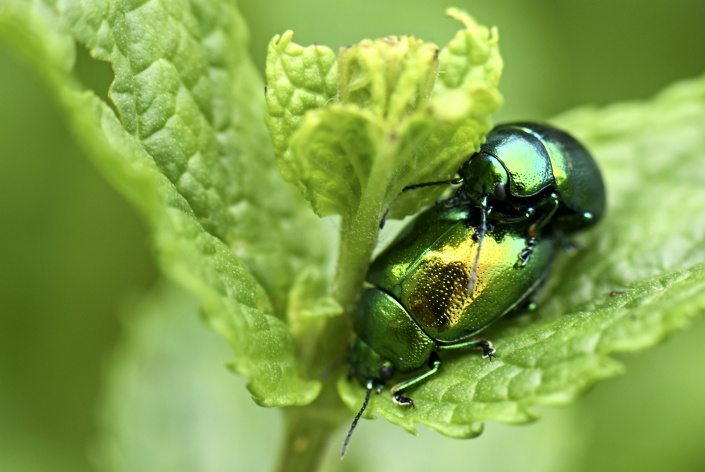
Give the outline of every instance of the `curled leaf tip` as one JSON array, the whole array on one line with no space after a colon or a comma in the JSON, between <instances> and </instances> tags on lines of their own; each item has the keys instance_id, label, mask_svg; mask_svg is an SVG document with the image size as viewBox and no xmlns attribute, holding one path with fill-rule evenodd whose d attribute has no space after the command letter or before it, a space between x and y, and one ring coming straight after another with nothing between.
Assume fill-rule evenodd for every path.
<instances>
[{"instance_id":1,"label":"curled leaf tip","mask_svg":"<svg viewBox=\"0 0 705 472\"><path fill-rule=\"evenodd\" d=\"M292 41L294 32L291 30L287 30L281 35L275 35L272 40L272 44L275 49L279 51L283 51Z\"/></svg>"},{"instance_id":2,"label":"curled leaf tip","mask_svg":"<svg viewBox=\"0 0 705 472\"><path fill-rule=\"evenodd\" d=\"M497 27L493 26L490 30L490 36L488 41L488 45L493 46L498 44L499 40L499 32Z\"/></svg>"},{"instance_id":3,"label":"curled leaf tip","mask_svg":"<svg viewBox=\"0 0 705 472\"><path fill-rule=\"evenodd\" d=\"M475 21L468 13L463 10L459 9L455 7L451 7L446 10L446 16L457 20L463 23L467 29L473 29L478 25Z\"/></svg>"}]
</instances>

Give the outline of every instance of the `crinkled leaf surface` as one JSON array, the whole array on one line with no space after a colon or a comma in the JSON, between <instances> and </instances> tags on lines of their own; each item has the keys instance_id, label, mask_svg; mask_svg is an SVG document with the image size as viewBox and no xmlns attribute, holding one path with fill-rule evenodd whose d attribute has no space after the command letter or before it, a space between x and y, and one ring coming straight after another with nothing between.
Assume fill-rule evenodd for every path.
<instances>
[{"instance_id":1,"label":"crinkled leaf surface","mask_svg":"<svg viewBox=\"0 0 705 472\"><path fill-rule=\"evenodd\" d=\"M512 423L526 422L534 418L530 406L542 404L566 404L598 380L621 373L622 365L609 357L610 352L642 350L659 342L705 308L705 192L702 187L705 176L705 76L673 85L650 102L620 104L601 110L583 109L555 118L555 124L575 134L591 149L606 178L609 206L605 220L580 239L588 250L573 257L563 256L552 271L536 312L520 319L499 321L481 334L494 341L498 356L492 363L472 353L445 356L441 372L409 392L417 407L409 411L393 404L388 393L373 397L372 407L390 421L415 433L414 423L425 424L449 436L470 437L481 432L481 421L489 419ZM363 394L360 386L341 378L338 386L349 408L358 410ZM674 368L678 366L678 356L673 356Z\"/></svg>"},{"instance_id":2,"label":"crinkled leaf surface","mask_svg":"<svg viewBox=\"0 0 705 472\"><path fill-rule=\"evenodd\" d=\"M318 381L307 382L295 357L296 344L283 321L288 291L302 267L321 272L327 244L321 244L320 227L303 203L277 176L263 120L262 85L245 54L246 28L232 4L208 0L174 2L85 1L79 2L4 2L0 7L0 33L38 68L55 94L77 136L106 176L143 212L152 229L161 265L167 274L200 296L209 325L230 342L237 356L232 366L250 379L249 387L256 402L266 406L300 404L311 402L320 388ZM110 93L119 117L91 91L82 88L72 71L77 43L99 60L110 62L116 77Z\"/></svg>"},{"instance_id":3,"label":"crinkled leaf surface","mask_svg":"<svg viewBox=\"0 0 705 472\"><path fill-rule=\"evenodd\" d=\"M401 168L400 174L414 176L403 185L453 178L465 160L479 148L491 126L490 118L502 101L496 90L500 80L503 64L498 47L499 35L495 28L490 30L478 24L465 12L452 8L446 12L449 16L462 22L467 27L457 32L455 36L439 53L439 74L430 103L430 110L438 123L418 149L414 158ZM445 188L430 187L396 196L390 217L399 218L415 213L422 206L436 200ZM419 134L414 129L411 134Z\"/></svg>"},{"instance_id":4,"label":"crinkled leaf surface","mask_svg":"<svg viewBox=\"0 0 705 472\"><path fill-rule=\"evenodd\" d=\"M287 180L296 180L293 172L287 164L290 158L289 140L308 110L318 109L337 96L337 68L335 53L325 46L314 45L306 48L292 42L293 32L289 30L281 36L275 36L269 45L267 57L267 79L266 100L268 108L266 119L276 154L281 157L278 161L282 173Z\"/></svg>"},{"instance_id":5,"label":"crinkled leaf surface","mask_svg":"<svg viewBox=\"0 0 705 472\"><path fill-rule=\"evenodd\" d=\"M491 128L490 116L501 103L497 88L502 67L497 34L478 24L463 12L451 8L447 14L465 25L440 53L435 45L410 36L394 37L365 41L341 49L336 65L332 51L318 46L303 47L293 44L291 31L273 39L268 51L267 68L268 125L285 178L296 183L319 215L340 214L345 220L359 216L357 209L373 207L377 221L405 186L427 181L450 178L468 155L477 149L486 132ZM422 190L411 198L403 198L395 208L395 215L406 216L420 208L430 191Z\"/></svg>"}]
</instances>

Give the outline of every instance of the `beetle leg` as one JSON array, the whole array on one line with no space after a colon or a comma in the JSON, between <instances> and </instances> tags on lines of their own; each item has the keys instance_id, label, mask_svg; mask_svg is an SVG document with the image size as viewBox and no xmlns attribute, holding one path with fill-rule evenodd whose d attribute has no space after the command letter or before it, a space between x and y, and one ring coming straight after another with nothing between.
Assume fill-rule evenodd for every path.
<instances>
[{"instance_id":1,"label":"beetle leg","mask_svg":"<svg viewBox=\"0 0 705 472\"><path fill-rule=\"evenodd\" d=\"M517 216L511 216L498 215L495 219L498 223L505 224L518 223L530 219L536 212L533 207L530 207L525 210L524 214Z\"/></svg>"},{"instance_id":2,"label":"beetle leg","mask_svg":"<svg viewBox=\"0 0 705 472\"><path fill-rule=\"evenodd\" d=\"M519 261L514 266L518 269L522 268L528 263L530 256L531 256L536 245L536 236L532 234L527 240L527 244L523 250L519 254Z\"/></svg>"},{"instance_id":3,"label":"beetle leg","mask_svg":"<svg viewBox=\"0 0 705 472\"><path fill-rule=\"evenodd\" d=\"M457 178L453 179L440 181L427 182L418 184L411 185L403 188L401 192L395 199L400 195L405 192L411 190L424 187L442 185L456 185L462 183L463 179L461 178ZM390 211L391 206L386 209L386 210L380 222L379 227L381 230L385 226L387 217Z\"/></svg>"},{"instance_id":4,"label":"beetle leg","mask_svg":"<svg viewBox=\"0 0 705 472\"><path fill-rule=\"evenodd\" d=\"M543 216L533 223L529 230L530 234L536 234L545 227L555 214L559 207L560 202L557 194L553 193L550 196L550 201L547 205L551 206L548 210Z\"/></svg>"},{"instance_id":5,"label":"beetle leg","mask_svg":"<svg viewBox=\"0 0 705 472\"><path fill-rule=\"evenodd\" d=\"M493 358L496 351L493 347L492 342L483 338L479 338L477 339L473 339L463 342L453 344L445 345L440 346L440 349L458 349L473 348L482 349L483 352L482 355L483 358Z\"/></svg>"},{"instance_id":6,"label":"beetle leg","mask_svg":"<svg viewBox=\"0 0 705 472\"><path fill-rule=\"evenodd\" d=\"M430 370L418 376L400 383L392 387L391 391L393 401L398 404L407 406L414 407L414 403L411 398L403 396L399 392L408 388L424 380L437 372L441 365L441 361L437 354L434 351L429 359Z\"/></svg>"},{"instance_id":7,"label":"beetle leg","mask_svg":"<svg viewBox=\"0 0 705 472\"><path fill-rule=\"evenodd\" d=\"M470 298L473 298L477 275L477 273L482 244L487 230L487 217L488 211L487 200L487 196L484 196L481 202L482 223L479 234L475 232L478 237L477 241L478 241L477 249L473 266L469 279L468 288L468 293Z\"/></svg>"},{"instance_id":8,"label":"beetle leg","mask_svg":"<svg viewBox=\"0 0 705 472\"><path fill-rule=\"evenodd\" d=\"M483 350L482 357L485 358L489 358L490 360L493 358L496 351L493 347L492 342L483 338L482 338L478 344L478 347Z\"/></svg>"},{"instance_id":9,"label":"beetle leg","mask_svg":"<svg viewBox=\"0 0 705 472\"><path fill-rule=\"evenodd\" d=\"M553 206L530 226L528 232L527 244L524 249L519 254L519 260L515 266L518 269L525 267L531 256L536 245L536 238L538 234L548 223L555 214L559 207L559 200L557 194L553 193L550 196L550 201L549 205Z\"/></svg>"},{"instance_id":10,"label":"beetle leg","mask_svg":"<svg viewBox=\"0 0 705 472\"><path fill-rule=\"evenodd\" d=\"M415 406L413 399L404 396L398 393L395 393L391 395L394 402L395 403L404 406L409 406L410 408L414 408Z\"/></svg>"}]
</instances>

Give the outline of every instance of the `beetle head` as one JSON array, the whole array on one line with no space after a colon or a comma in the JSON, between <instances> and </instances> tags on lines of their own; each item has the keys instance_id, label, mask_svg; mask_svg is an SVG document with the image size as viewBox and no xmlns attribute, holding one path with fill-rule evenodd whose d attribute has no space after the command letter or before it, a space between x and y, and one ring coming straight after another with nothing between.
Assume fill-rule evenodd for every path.
<instances>
[{"instance_id":1,"label":"beetle head","mask_svg":"<svg viewBox=\"0 0 705 472\"><path fill-rule=\"evenodd\" d=\"M392 364L384 359L378 354L366 343L358 337L353 342L351 346L349 355L352 371L358 379L362 382L366 389L366 396L363 404L353 421L347 435L341 450L341 458L345 456L349 441L355 428L360 418L367 407L370 397L371 392L377 385L377 392L379 393L384 383L392 377L393 373L393 368Z\"/></svg>"},{"instance_id":2,"label":"beetle head","mask_svg":"<svg viewBox=\"0 0 705 472\"><path fill-rule=\"evenodd\" d=\"M468 196L478 201L485 196L489 197L494 200L503 201L506 197L509 190L509 177L507 172L503 165L493 156L483 152L479 152L472 156L470 160L464 164L459 173L463 181L462 191Z\"/></svg>"},{"instance_id":3,"label":"beetle head","mask_svg":"<svg viewBox=\"0 0 705 472\"><path fill-rule=\"evenodd\" d=\"M367 384L370 380L374 380L376 384L383 384L393 376L393 365L378 354L366 343L358 337L353 342L350 348L349 358L353 374L364 384Z\"/></svg>"}]
</instances>

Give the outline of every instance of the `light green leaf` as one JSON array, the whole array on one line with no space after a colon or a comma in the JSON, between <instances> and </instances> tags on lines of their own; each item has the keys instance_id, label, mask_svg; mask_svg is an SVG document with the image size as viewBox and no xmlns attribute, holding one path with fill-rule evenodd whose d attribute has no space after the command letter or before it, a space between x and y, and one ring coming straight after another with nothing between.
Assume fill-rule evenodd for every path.
<instances>
[{"instance_id":1,"label":"light green leaf","mask_svg":"<svg viewBox=\"0 0 705 472\"><path fill-rule=\"evenodd\" d=\"M337 96L337 67L335 55L328 47L315 45L305 48L292 42L293 32L288 31L281 36L275 36L269 44L267 57L266 72L267 85L265 94L268 111L265 119L270 131L272 141L281 172L288 181L297 182L289 166L290 156L289 141L302 120L307 111L322 107Z\"/></svg>"},{"instance_id":2,"label":"light green leaf","mask_svg":"<svg viewBox=\"0 0 705 472\"><path fill-rule=\"evenodd\" d=\"M357 212L374 210L377 222L405 186L433 179L450 178L460 166L460 162L476 149L491 126L490 117L499 105L500 99L497 89L502 64L497 47L497 36L461 12L449 9L449 15L462 21L465 26L439 55L437 46L411 36L391 37L375 40L366 40L341 50L338 56L338 103L333 103L330 76L336 68L321 68L318 58L325 57L327 66L332 54L326 50L322 55L320 47L303 48L290 44L291 34L287 33L280 42L277 36L270 46L267 71L268 83L278 84L275 90L269 90L269 126L285 178L296 183L318 215L340 214L345 222L361 216ZM424 202L416 195L397 208L396 214L403 216L415 212ZM293 55L317 58L297 61L295 73L282 66L282 48ZM299 95L316 97L316 106L329 105L316 111L313 106L302 107ZM311 90L295 82L292 77L312 76ZM282 138L281 116L296 117L289 119Z\"/></svg>"},{"instance_id":3,"label":"light green leaf","mask_svg":"<svg viewBox=\"0 0 705 472\"><path fill-rule=\"evenodd\" d=\"M481 334L494 342L498 357L490 362L471 352L446 355L440 373L408 392L417 406L411 411L393 403L388 393L373 397L372 408L394 423L415 433L415 423L425 424L449 436L468 437L480 434L481 422L488 419L519 424L536 418L531 406L569 403L596 381L623 372L622 365L608 356L612 353L644 349L658 343L705 309L705 220L702 185L705 178L705 77L673 85L649 103L618 104L603 110L583 109L556 118L555 123L579 137L595 155L607 181L609 207L604 221L581 238L588 250L573 257L562 255L549 276L549 283L540 297L538 311L527 317L499 321ZM359 409L363 388L341 378L339 389L350 409Z\"/></svg>"},{"instance_id":4,"label":"light green leaf","mask_svg":"<svg viewBox=\"0 0 705 472\"><path fill-rule=\"evenodd\" d=\"M368 111L344 105L337 104L326 108L310 112L290 141L290 153L293 158L291 167L296 169L301 188L306 198L318 212L330 214L335 213L343 214L358 206L377 152L378 143L384 139L385 132L375 120L371 119ZM348 184L341 187L341 180ZM312 162L318 163L313 167Z\"/></svg>"},{"instance_id":5,"label":"light green leaf","mask_svg":"<svg viewBox=\"0 0 705 472\"><path fill-rule=\"evenodd\" d=\"M78 139L110 181L140 209L150 225L162 268L167 275L202 297L207 323L229 341L237 356L233 368L250 379L249 387L256 402L268 406L310 403L318 393L320 383L306 380L304 370L295 357L296 344L283 321L289 289L300 269L324 272L326 248L318 225L294 190L283 185L274 167L263 122L262 85L245 54L246 29L234 6L208 0L196 0L175 5L149 1L136 6L119 2L58 2L54 8L39 2L4 2L0 10L0 30L35 64L52 89ZM120 117L91 91L83 90L72 71L74 39L97 59L110 62L116 76L110 94Z\"/></svg>"},{"instance_id":6,"label":"light green leaf","mask_svg":"<svg viewBox=\"0 0 705 472\"><path fill-rule=\"evenodd\" d=\"M438 124L419 149L415 158L399 171L403 174L413 174L415 179L405 185L451 179L469 156L478 150L486 134L492 126L491 117L501 103L501 98L497 91L503 67L503 63L498 48L499 36L496 28L489 29L479 24L464 11L453 8L447 10L447 16L460 21L465 25L465 29L458 31L454 37L439 54L440 72L429 108ZM390 217L399 218L415 213L422 207L435 201L446 188L441 186L423 188L401 194L394 202Z\"/></svg>"},{"instance_id":7,"label":"light green leaf","mask_svg":"<svg viewBox=\"0 0 705 472\"><path fill-rule=\"evenodd\" d=\"M361 109L369 110L377 118L385 121L394 126L427 102L433 89L438 72L437 47L434 43L427 43L413 36L392 36L378 40L364 40L350 47L342 48L339 53L339 67L338 82L340 99L342 103L352 104Z\"/></svg>"}]
</instances>

